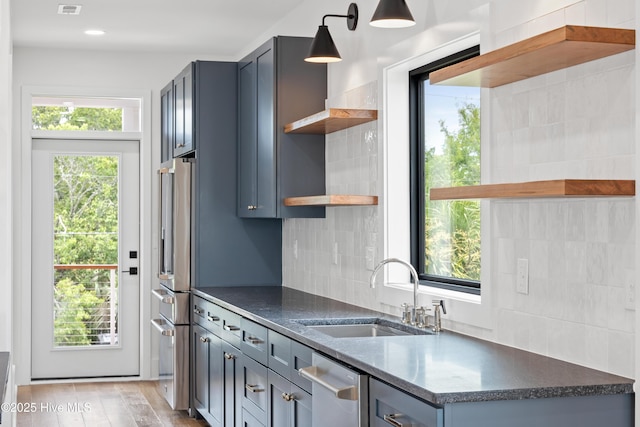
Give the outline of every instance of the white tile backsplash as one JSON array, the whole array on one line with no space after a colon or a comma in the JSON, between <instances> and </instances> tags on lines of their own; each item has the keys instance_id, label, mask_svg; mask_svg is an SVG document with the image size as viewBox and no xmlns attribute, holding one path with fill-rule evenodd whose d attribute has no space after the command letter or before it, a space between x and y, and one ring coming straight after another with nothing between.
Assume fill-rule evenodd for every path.
<instances>
[{"instance_id":1,"label":"white tile backsplash","mask_svg":"<svg viewBox=\"0 0 640 427\"><path fill-rule=\"evenodd\" d=\"M635 283L635 202L633 198L571 198L491 201L491 252L483 254L483 267L490 270L490 283L483 283L483 288L491 288L494 328L490 330L447 320L446 326L457 331L629 377L635 377L635 312L625 307L627 285ZM635 57L632 51L562 70L487 91L491 114L482 124L490 126L489 140L482 143L490 153L490 173L482 178L485 183L511 182L566 178L635 179ZM378 262L382 236L376 207L328 207L325 219L286 219L283 229L283 263L284 285L367 307L393 313L396 307L377 300L376 292L368 287L370 272L366 267L366 248L373 248ZM378 124L374 122L326 135L327 191L333 193L375 194L382 197L382 173L379 169ZM620 26L633 15L634 1L585 0L493 35L499 47L565 24ZM326 102L333 107L374 108L378 105L378 82L372 82ZM515 289L515 267L518 258L529 259L530 295L518 294ZM333 261L334 243L339 248L337 265ZM299 257L294 258L292 247L297 240Z\"/></svg>"}]
</instances>

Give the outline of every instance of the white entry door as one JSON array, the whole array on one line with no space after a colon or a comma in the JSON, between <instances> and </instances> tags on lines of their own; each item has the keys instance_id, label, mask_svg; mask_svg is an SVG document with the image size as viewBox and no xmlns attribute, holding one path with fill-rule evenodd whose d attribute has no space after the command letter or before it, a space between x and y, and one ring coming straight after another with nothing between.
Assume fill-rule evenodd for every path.
<instances>
[{"instance_id":1,"label":"white entry door","mask_svg":"<svg viewBox=\"0 0 640 427\"><path fill-rule=\"evenodd\" d=\"M138 375L140 350L139 327L140 300L138 268L139 228L139 141L109 141L33 139L32 163L32 379L77 378Z\"/></svg>"}]
</instances>

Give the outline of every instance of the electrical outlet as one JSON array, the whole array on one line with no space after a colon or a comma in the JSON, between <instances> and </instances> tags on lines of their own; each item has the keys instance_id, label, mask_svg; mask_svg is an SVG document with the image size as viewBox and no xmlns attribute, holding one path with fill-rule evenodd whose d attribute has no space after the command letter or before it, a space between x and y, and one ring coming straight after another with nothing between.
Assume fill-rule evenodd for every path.
<instances>
[{"instance_id":1,"label":"electrical outlet","mask_svg":"<svg viewBox=\"0 0 640 427\"><path fill-rule=\"evenodd\" d=\"M373 271L375 267L374 262L375 247L365 247L366 251L365 256L366 263L365 268L370 271Z\"/></svg>"},{"instance_id":2,"label":"electrical outlet","mask_svg":"<svg viewBox=\"0 0 640 427\"><path fill-rule=\"evenodd\" d=\"M296 239L293 244L293 255L294 259L298 259L298 243L297 239Z\"/></svg>"},{"instance_id":3,"label":"electrical outlet","mask_svg":"<svg viewBox=\"0 0 640 427\"><path fill-rule=\"evenodd\" d=\"M334 265L338 265L338 243L336 242L334 242L333 251L333 263Z\"/></svg>"},{"instance_id":4,"label":"electrical outlet","mask_svg":"<svg viewBox=\"0 0 640 427\"><path fill-rule=\"evenodd\" d=\"M629 280L625 285L625 309L631 310L635 310L635 283L633 280Z\"/></svg>"},{"instance_id":5,"label":"electrical outlet","mask_svg":"<svg viewBox=\"0 0 640 427\"><path fill-rule=\"evenodd\" d=\"M517 259L516 286L516 292L523 294L528 295L529 291L528 263L528 259Z\"/></svg>"}]
</instances>

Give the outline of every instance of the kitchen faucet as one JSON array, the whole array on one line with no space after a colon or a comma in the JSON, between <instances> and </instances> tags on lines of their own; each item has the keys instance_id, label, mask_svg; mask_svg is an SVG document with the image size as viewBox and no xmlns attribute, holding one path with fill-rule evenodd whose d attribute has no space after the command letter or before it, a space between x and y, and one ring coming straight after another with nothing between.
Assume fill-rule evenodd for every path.
<instances>
[{"instance_id":1,"label":"kitchen faucet","mask_svg":"<svg viewBox=\"0 0 640 427\"><path fill-rule=\"evenodd\" d=\"M386 264L391 263L398 263L406 267L410 271L414 286L413 291L413 304L410 321L413 326L419 323L418 315L417 298L419 280L418 275L414 267L409 263L403 260L396 258L388 258L381 261L375 268L370 279L370 287L375 289L375 279L379 270ZM407 321L406 316L403 312L403 321ZM406 305L403 305L406 313Z\"/></svg>"}]
</instances>

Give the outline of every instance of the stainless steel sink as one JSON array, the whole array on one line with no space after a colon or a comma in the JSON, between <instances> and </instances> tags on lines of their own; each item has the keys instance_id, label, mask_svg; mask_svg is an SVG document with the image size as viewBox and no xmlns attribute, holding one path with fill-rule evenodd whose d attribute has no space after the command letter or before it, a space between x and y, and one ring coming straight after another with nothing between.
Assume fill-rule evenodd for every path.
<instances>
[{"instance_id":1,"label":"stainless steel sink","mask_svg":"<svg viewBox=\"0 0 640 427\"><path fill-rule=\"evenodd\" d=\"M376 318L360 318L358 319L315 319L303 320L297 321L307 327L335 338L379 337L403 336L414 335L423 335L432 334L431 330L421 329L384 319Z\"/></svg>"}]
</instances>

